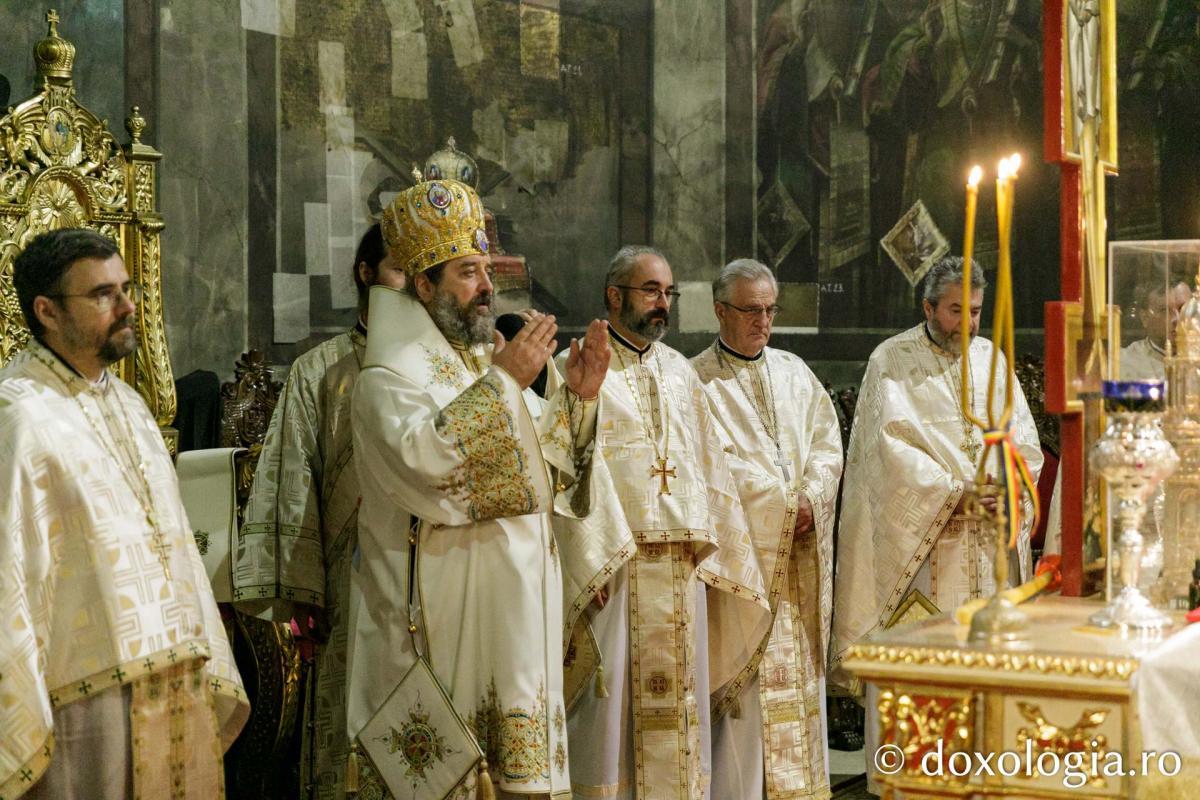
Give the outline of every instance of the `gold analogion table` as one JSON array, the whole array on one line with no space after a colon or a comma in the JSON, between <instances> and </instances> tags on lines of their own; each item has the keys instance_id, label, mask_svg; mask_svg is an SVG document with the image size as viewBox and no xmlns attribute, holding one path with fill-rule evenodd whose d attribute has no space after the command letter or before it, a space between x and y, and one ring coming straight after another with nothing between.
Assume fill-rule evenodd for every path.
<instances>
[{"instance_id":1,"label":"gold analogion table","mask_svg":"<svg viewBox=\"0 0 1200 800\"><path fill-rule=\"evenodd\" d=\"M966 644L967 629L945 615L870 635L850 650L843 664L869 687L878 712L878 749L865 755L884 798L902 799L955 797L1092 798L1200 797L1200 625L1186 626L1182 617L1159 638L1137 640L1086 626L1088 615L1099 607L1095 602L1049 596L1022 607L1030 615L1030 640L1021 648Z\"/></svg>"}]
</instances>

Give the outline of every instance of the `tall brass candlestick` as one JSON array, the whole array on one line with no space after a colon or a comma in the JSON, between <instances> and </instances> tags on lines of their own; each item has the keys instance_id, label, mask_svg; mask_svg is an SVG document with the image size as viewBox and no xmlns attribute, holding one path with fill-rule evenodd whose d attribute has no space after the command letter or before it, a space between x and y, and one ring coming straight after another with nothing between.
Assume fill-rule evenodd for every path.
<instances>
[{"instance_id":1,"label":"tall brass candlestick","mask_svg":"<svg viewBox=\"0 0 1200 800\"><path fill-rule=\"evenodd\" d=\"M996 593L972 619L969 640L999 645L1027 639L1028 621L1024 613L1002 595L1008 578L1008 551L1015 543L1021 496L1014 471L1019 471L1028 488L1029 476L1008 434L1014 400L1015 369L1011 258L1011 228L1015 177L1021 161L1018 154L999 162L996 184L996 203L999 251L993 324L993 350L990 364L987 395L987 421L979 420L970 408L965 389L969 374L969 318L964 316L960 328L962 338L963 416L984 431L985 455L977 466L976 483L978 498L968 503L969 513L996 530L996 551L993 565ZM968 213L964 245L963 314L970 314L970 278L977 186L982 170L972 169L968 185L967 207ZM1006 380L1004 402L998 415L995 406L996 379L1001 370L998 361L1002 347L1006 358L1004 370ZM994 449L1003 483L996 485L987 479L986 458ZM988 511L980 500L985 497L993 498L995 506Z\"/></svg>"}]
</instances>

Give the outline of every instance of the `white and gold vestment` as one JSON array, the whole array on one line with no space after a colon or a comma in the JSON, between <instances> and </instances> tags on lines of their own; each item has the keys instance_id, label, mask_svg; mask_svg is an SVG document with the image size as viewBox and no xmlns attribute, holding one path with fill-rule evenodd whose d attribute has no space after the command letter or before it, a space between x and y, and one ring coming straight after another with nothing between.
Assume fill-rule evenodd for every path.
<instances>
[{"instance_id":1,"label":"white and gold vestment","mask_svg":"<svg viewBox=\"0 0 1200 800\"><path fill-rule=\"evenodd\" d=\"M361 323L349 332L333 337L297 358L290 370L264 440L238 541L233 572L235 606L245 612L280 624L305 613L304 605L322 609L329 637L317 648L315 666L316 693L311 715L312 730L305 729L305 753L314 753L314 782L320 800L339 800L345 795L344 780L349 744L346 734L346 671L350 561L357 544L359 486L352 462L351 399L366 347L365 329Z\"/></svg>"},{"instance_id":2,"label":"white and gold vestment","mask_svg":"<svg viewBox=\"0 0 1200 800\"><path fill-rule=\"evenodd\" d=\"M715 695L713 797L817 798L830 796L826 759L825 678L833 594L833 532L838 488L842 469L842 447L836 411L820 382L799 356L767 347L753 360L734 352L719 342L691 359L737 452L733 469L764 575L768 577L768 595L774 619L772 629L742 673ZM798 499L802 497L811 505L815 530L794 535Z\"/></svg>"},{"instance_id":3,"label":"white and gold vestment","mask_svg":"<svg viewBox=\"0 0 1200 800\"><path fill-rule=\"evenodd\" d=\"M858 400L847 457L841 504L834 606L833 665L835 680L843 652L858 639L886 625L912 589L918 590L942 612L951 614L964 601L993 593L994 533L975 520L954 513L967 483L973 481L983 451L980 431L966 422L961 412L961 358L936 346L922 324L884 341L870 358ZM1015 387L1011 434L1036 484L1043 460L1034 422L1019 384ZM976 417L987 419L987 389L993 343L978 336L971 343L968 395ZM1018 544L1018 569L1010 572L1014 585L1029 578L1032 511L1027 499ZM1003 407L1004 378L993 387L996 413ZM998 357L1003 371L1004 355Z\"/></svg>"},{"instance_id":4,"label":"white and gold vestment","mask_svg":"<svg viewBox=\"0 0 1200 800\"><path fill-rule=\"evenodd\" d=\"M174 468L148 407L131 387L106 373L98 385L86 381L35 340L0 373L0 475L4 498L0 508L0 751L0 797L15 798L29 790L55 758L54 712L109 691L128 692L135 790L145 797L215 798L222 790L221 753L231 744L250 710L181 500Z\"/></svg>"},{"instance_id":5,"label":"white and gold vestment","mask_svg":"<svg viewBox=\"0 0 1200 800\"><path fill-rule=\"evenodd\" d=\"M544 403L501 368L490 366L490 345L458 349L445 339L421 304L402 292L378 286L371 291L371 333L353 404L354 456L362 490L359 524L359 552L352 567L348 704L349 734L356 737L416 659L409 629L410 526L416 527L418 570L415 604L424 652L459 713L473 729L488 759L491 775L501 791L558 797L570 794L562 676L564 567L551 527L551 512L583 511L587 500L573 491L595 483L575 479L588 472L597 403L581 401L562 386Z\"/></svg>"},{"instance_id":6,"label":"white and gold vestment","mask_svg":"<svg viewBox=\"0 0 1200 800\"><path fill-rule=\"evenodd\" d=\"M710 767L709 691L733 680L743 670L769 629L767 590L728 461L733 451L710 410L702 384L686 357L659 342L639 350L610 330L614 352L601 393L604 411L598 421L597 442L619 498L625 523L636 541L636 554L614 572L608 601L601 610L589 609L582 617L597 640L604 670L601 692L584 692L571 714L572 780L577 797L691 799L707 796Z\"/></svg>"}]
</instances>

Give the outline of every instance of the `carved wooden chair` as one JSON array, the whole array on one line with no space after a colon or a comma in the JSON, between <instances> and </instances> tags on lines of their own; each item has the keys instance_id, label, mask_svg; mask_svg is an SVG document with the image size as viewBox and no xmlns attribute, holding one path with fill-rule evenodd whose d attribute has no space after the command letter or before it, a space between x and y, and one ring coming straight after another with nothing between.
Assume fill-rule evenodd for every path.
<instances>
[{"instance_id":1,"label":"carved wooden chair","mask_svg":"<svg viewBox=\"0 0 1200 800\"><path fill-rule=\"evenodd\" d=\"M231 800L261 800L300 797L301 778L298 723L308 671L289 625L264 621L226 608L226 625L252 706L251 715L237 741L226 755L227 795ZM236 363L234 380L221 386L221 447L242 448L235 460L238 525L241 524L263 442L282 387L272 377L270 367L261 351L251 350L243 354ZM290 768L282 770L265 766L285 764Z\"/></svg>"},{"instance_id":2,"label":"carved wooden chair","mask_svg":"<svg viewBox=\"0 0 1200 800\"><path fill-rule=\"evenodd\" d=\"M88 227L117 242L131 278L144 292L137 313L139 345L135 353L113 367L116 374L139 390L162 429L170 451L176 452L177 437L169 426L176 413L176 396L163 319L159 235L164 226L156 205L155 174L161 154L139 140L147 124L135 105L125 123L131 142L119 146L103 121L77 101L72 75L76 47L57 33L58 15L52 10L47 15L49 33L34 46L34 58L41 84L37 94L11 108L0 120L0 365L8 362L30 338L12 284L13 259L39 233L65 227Z\"/></svg>"}]
</instances>

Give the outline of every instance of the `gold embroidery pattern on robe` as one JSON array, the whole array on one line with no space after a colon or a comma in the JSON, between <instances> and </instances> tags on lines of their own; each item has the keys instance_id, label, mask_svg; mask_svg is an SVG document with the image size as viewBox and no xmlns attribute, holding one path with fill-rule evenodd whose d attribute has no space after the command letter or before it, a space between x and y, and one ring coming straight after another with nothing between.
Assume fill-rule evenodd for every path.
<instances>
[{"instance_id":1,"label":"gold embroidery pattern on robe","mask_svg":"<svg viewBox=\"0 0 1200 800\"><path fill-rule=\"evenodd\" d=\"M114 667L49 691L49 697L52 707L57 708L76 700L87 697L114 686L132 683L136 679L177 663L196 658L207 659L212 658L210 646L204 641L196 641L163 650L146 657L125 662ZM242 688L235 683L222 682L219 677L210 677L210 689L214 694L230 697L236 700L242 700Z\"/></svg>"},{"instance_id":2,"label":"gold embroidery pattern on robe","mask_svg":"<svg viewBox=\"0 0 1200 800\"><path fill-rule=\"evenodd\" d=\"M487 695L481 698L475 712L468 716L468 726L472 728L489 764L505 781L517 784L550 779L549 736L549 723L546 691L543 683L539 688L534 709L530 710L514 707L505 712L501 709L494 679L489 684ZM559 750L563 749L560 737Z\"/></svg>"},{"instance_id":3,"label":"gold embroidery pattern on robe","mask_svg":"<svg viewBox=\"0 0 1200 800\"><path fill-rule=\"evenodd\" d=\"M40 780L48 767L55 748L55 739L53 733L48 734L42 747L38 749L32 757L18 767L7 781L0 782L0 800L25 793L34 783Z\"/></svg>"},{"instance_id":4,"label":"gold embroidery pattern on robe","mask_svg":"<svg viewBox=\"0 0 1200 800\"><path fill-rule=\"evenodd\" d=\"M430 384L452 388L461 389L465 386L462 363L460 359L449 357L426 346L422 345L429 363Z\"/></svg>"},{"instance_id":5,"label":"gold embroidery pattern on robe","mask_svg":"<svg viewBox=\"0 0 1200 800\"><path fill-rule=\"evenodd\" d=\"M501 773L506 781L514 783L526 783L538 780L550 780L549 750L548 746L549 730L545 689L544 685L539 687L535 708L531 712L515 707L508 710L503 720L501 740Z\"/></svg>"},{"instance_id":6,"label":"gold embroidery pattern on robe","mask_svg":"<svg viewBox=\"0 0 1200 800\"><path fill-rule=\"evenodd\" d=\"M554 725L557 738L557 743L554 758L556 770L560 773L564 773L566 762L566 752L563 743L566 739L565 722L565 716L563 708L560 704L555 712L554 721Z\"/></svg>"},{"instance_id":7,"label":"gold embroidery pattern on robe","mask_svg":"<svg viewBox=\"0 0 1200 800\"><path fill-rule=\"evenodd\" d=\"M694 798L703 796L698 710L695 694L695 635L692 609L698 585L694 565L692 544L685 542L645 543L630 564L629 614L631 622L630 657L633 698L633 720L635 753L634 775L638 796Z\"/></svg>"},{"instance_id":8,"label":"gold embroidery pattern on robe","mask_svg":"<svg viewBox=\"0 0 1200 800\"><path fill-rule=\"evenodd\" d=\"M784 589L788 578L788 564L793 551L793 536L791 532L794 528L798 510L798 495L790 490L787 494L787 504L776 556L776 568L772 576L768 591L768 600L773 617L778 614L780 596ZM713 699L713 718L719 718L729 711L738 701L744 687L759 670L772 638L770 629L744 668L719 697Z\"/></svg>"},{"instance_id":9,"label":"gold embroidery pattern on robe","mask_svg":"<svg viewBox=\"0 0 1200 800\"><path fill-rule=\"evenodd\" d=\"M528 459L516 436L516 423L504 397L504 391L497 378L485 375L439 412L436 421L437 431L453 439L455 449L463 459L463 463L452 471L445 482L432 488L467 501L469 518L478 521L528 514L535 510L538 501L526 470Z\"/></svg>"},{"instance_id":10,"label":"gold embroidery pattern on robe","mask_svg":"<svg viewBox=\"0 0 1200 800\"><path fill-rule=\"evenodd\" d=\"M356 796L358 800L392 800L392 796L376 770L369 760L365 758L360 762L359 790Z\"/></svg>"},{"instance_id":11,"label":"gold embroidery pattern on robe","mask_svg":"<svg viewBox=\"0 0 1200 800\"><path fill-rule=\"evenodd\" d=\"M201 658L189 662L174 663L165 669L140 677L132 683L130 712L135 800L163 797L183 799L224 798L224 774L213 697L206 683ZM200 745L206 742L210 745L207 753Z\"/></svg>"},{"instance_id":12,"label":"gold embroidery pattern on robe","mask_svg":"<svg viewBox=\"0 0 1200 800\"><path fill-rule=\"evenodd\" d=\"M552 426L541 434L538 441L545 447L554 447L569 455L574 449L571 433L571 413L566 402L559 404L556 410L554 422Z\"/></svg>"}]
</instances>

